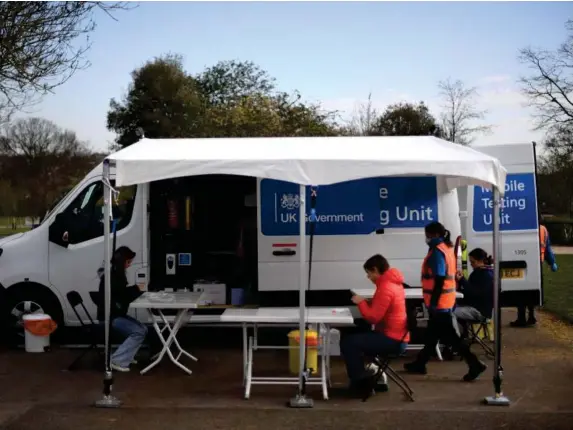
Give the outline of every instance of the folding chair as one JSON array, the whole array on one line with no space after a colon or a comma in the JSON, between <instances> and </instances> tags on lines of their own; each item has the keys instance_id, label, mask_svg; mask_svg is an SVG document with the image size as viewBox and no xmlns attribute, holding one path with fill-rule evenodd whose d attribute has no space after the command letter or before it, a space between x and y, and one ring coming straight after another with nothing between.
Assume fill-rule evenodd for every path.
<instances>
[{"instance_id":1,"label":"folding chair","mask_svg":"<svg viewBox=\"0 0 573 430\"><path fill-rule=\"evenodd\" d=\"M101 353L98 349L98 345L103 327L102 325L94 321L84 304L82 297L77 291L70 291L66 296L71 307L79 321L89 343L89 347L83 350L81 354L68 366L68 370L71 371L75 370L82 359L91 351L98 352L100 360L102 358ZM93 302L97 304L97 292L90 292L90 296ZM84 316L80 315L78 308L82 309ZM84 321L87 316L88 324Z\"/></svg>"},{"instance_id":2,"label":"folding chair","mask_svg":"<svg viewBox=\"0 0 573 430\"><path fill-rule=\"evenodd\" d=\"M380 354L373 358L373 362L378 368L371 380L374 383L371 389L362 400L365 401L370 397L375 390L376 385L378 385L381 378L385 379L384 374L395 383L412 402L414 401L414 392L407 383L390 365L391 361L405 355L405 351L402 353L398 352L394 353ZM415 310L409 310L407 316L407 324L408 332L413 331L417 325L417 315ZM402 342L405 339L408 333L405 333Z\"/></svg>"},{"instance_id":3,"label":"folding chair","mask_svg":"<svg viewBox=\"0 0 573 430\"><path fill-rule=\"evenodd\" d=\"M493 342L489 328L489 324L491 323L491 319L485 318L481 320L472 321L468 321L468 340L471 346L473 344L478 344L483 349L485 353L488 358L493 359L495 354L492 345Z\"/></svg>"}]
</instances>

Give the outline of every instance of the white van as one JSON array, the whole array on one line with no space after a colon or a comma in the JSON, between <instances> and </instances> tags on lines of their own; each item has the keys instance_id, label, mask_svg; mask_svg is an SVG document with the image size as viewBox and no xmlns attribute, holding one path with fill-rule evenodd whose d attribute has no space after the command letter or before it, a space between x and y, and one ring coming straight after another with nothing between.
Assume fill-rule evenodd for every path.
<instances>
[{"instance_id":1,"label":"white van","mask_svg":"<svg viewBox=\"0 0 573 430\"><path fill-rule=\"evenodd\" d=\"M501 262L502 292L500 298L502 306L514 306L518 304L542 304L541 270L538 222L539 218L537 195L536 166L536 152L534 142L529 144L483 145L474 148L499 159L508 171L505 188L505 195L502 202L502 213L500 222L501 238ZM478 187L470 187L459 193L463 235L468 242L468 251L480 247L492 253L491 191Z\"/></svg>"},{"instance_id":2,"label":"white van","mask_svg":"<svg viewBox=\"0 0 573 430\"><path fill-rule=\"evenodd\" d=\"M245 287L252 286L259 304L289 306L298 304L298 186L286 182L231 176L199 176L123 187L113 208L117 223L117 246L129 246L137 255L128 273L128 281L148 284L149 289L190 287L195 279L218 279L230 286ZM453 241L465 229L470 249L478 245L491 250L491 235L482 231L479 212L472 212L474 189L467 191L466 217L460 221L460 209L457 191L448 191L435 177L380 177L316 188L316 205L317 221L314 234L312 274L308 305L348 305L349 289L366 282L361 264L372 255L380 252L405 274L405 282L413 286L419 285L421 263L426 251L423 228L428 222L441 221L451 232ZM88 294L98 289L98 270L103 264L102 165L87 175L46 217L35 230L0 240L0 283L5 290L4 315L9 317L14 328L24 313L42 311L48 313L60 324L75 325L79 323L65 296L74 289L80 293L89 311L95 316L95 307ZM504 245L503 264L512 269L526 261L522 278L504 280L504 287L519 295L523 291L539 292L539 262L531 257L539 245L536 225L527 225L516 234L505 227L502 241ZM535 187L535 165L532 145L522 145L503 152L489 152L492 147L483 149L508 164L509 171L529 174ZM524 162L513 167L511 160L519 159L521 153ZM68 232L67 243L62 240L62 231ZM532 203L536 214L535 192Z\"/></svg>"}]
</instances>

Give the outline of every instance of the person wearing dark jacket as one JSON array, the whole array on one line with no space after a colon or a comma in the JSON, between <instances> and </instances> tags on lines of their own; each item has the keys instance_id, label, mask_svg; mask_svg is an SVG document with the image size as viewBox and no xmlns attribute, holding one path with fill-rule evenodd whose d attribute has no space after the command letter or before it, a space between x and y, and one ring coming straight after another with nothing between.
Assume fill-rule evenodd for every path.
<instances>
[{"instance_id":1,"label":"person wearing dark jacket","mask_svg":"<svg viewBox=\"0 0 573 430\"><path fill-rule=\"evenodd\" d=\"M129 287L125 271L131 264L136 254L129 247L122 246L117 249L113 256L111 271L111 282L110 319L112 329L127 338L111 356L111 369L122 372L128 372L130 365L145 339L147 334L147 326L127 315L130 303L142 294L140 287L135 285ZM101 276L99 290L99 299L97 317L100 322L105 320L104 296L105 292L105 285L104 276Z\"/></svg>"},{"instance_id":2,"label":"person wearing dark jacket","mask_svg":"<svg viewBox=\"0 0 573 430\"><path fill-rule=\"evenodd\" d=\"M494 289L492 259L482 248L476 248L469 253L469 261L473 270L468 279L464 277L462 271L457 271L456 276L460 291L465 295L459 306L455 308L454 313L465 334L467 334L468 324L472 322L481 321L492 318Z\"/></svg>"}]
</instances>

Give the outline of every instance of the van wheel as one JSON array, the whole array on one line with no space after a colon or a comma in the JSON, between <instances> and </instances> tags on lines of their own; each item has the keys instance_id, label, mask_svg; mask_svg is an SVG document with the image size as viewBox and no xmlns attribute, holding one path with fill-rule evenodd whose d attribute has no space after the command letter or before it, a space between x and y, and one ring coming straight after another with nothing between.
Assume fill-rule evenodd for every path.
<instances>
[{"instance_id":1,"label":"van wheel","mask_svg":"<svg viewBox=\"0 0 573 430\"><path fill-rule=\"evenodd\" d=\"M24 342L24 329L23 316L29 314L47 314L61 327L63 323L63 312L59 301L51 291L44 287L36 286L23 285L21 286L14 286L6 292L6 300L3 307L4 320L2 325L5 329L6 340L9 345L14 346L22 345Z\"/></svg>"}]
</instances>

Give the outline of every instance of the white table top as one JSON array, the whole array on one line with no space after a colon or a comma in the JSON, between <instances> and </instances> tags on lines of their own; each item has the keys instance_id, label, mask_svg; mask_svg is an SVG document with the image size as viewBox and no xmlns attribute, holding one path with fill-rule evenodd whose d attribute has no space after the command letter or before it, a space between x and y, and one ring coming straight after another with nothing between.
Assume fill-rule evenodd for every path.
<instances>
[{"instance_id":1,"label":"white table top","mask_svg":"<svg viewBox=\"0 0 573 430\"><path fill-rule=\"evenodd\" d=\"M197 308L202 294L202 292L146 292L130 304L130 308L141 309L192 309Z\"/></svg>"},{"instance_id":2,"label":"white table top","mask_svg":"<svg viewBox=\"0 0 573 430\"><path fill-rule=\"evenodd\" d=\"M423 295L422 288L404 288L405 294L406 299L423 299ZM367 299L372 298L374 294L375 290L374 288L357 288L355 289L351 289L352 293L363 297ZM456 298L463 298L463 293L459 292L456 292Z\"/></svg>"},{"instance_id":3,"label":"white table top","mask_svg":"<svg viewBox=\"0 0 573 430\"><path fill-rule=\"evenodd\" d=\"M221 322L244 323L298 323L300 316L300 312L299 308L259 308L257 309L227 309L221 316ZM306 309L306 323L323 324L329 324L351 325L355 323L349 308L326 308L322 307L318 308L311 307Z\"/></svg>"}]
</instances>

